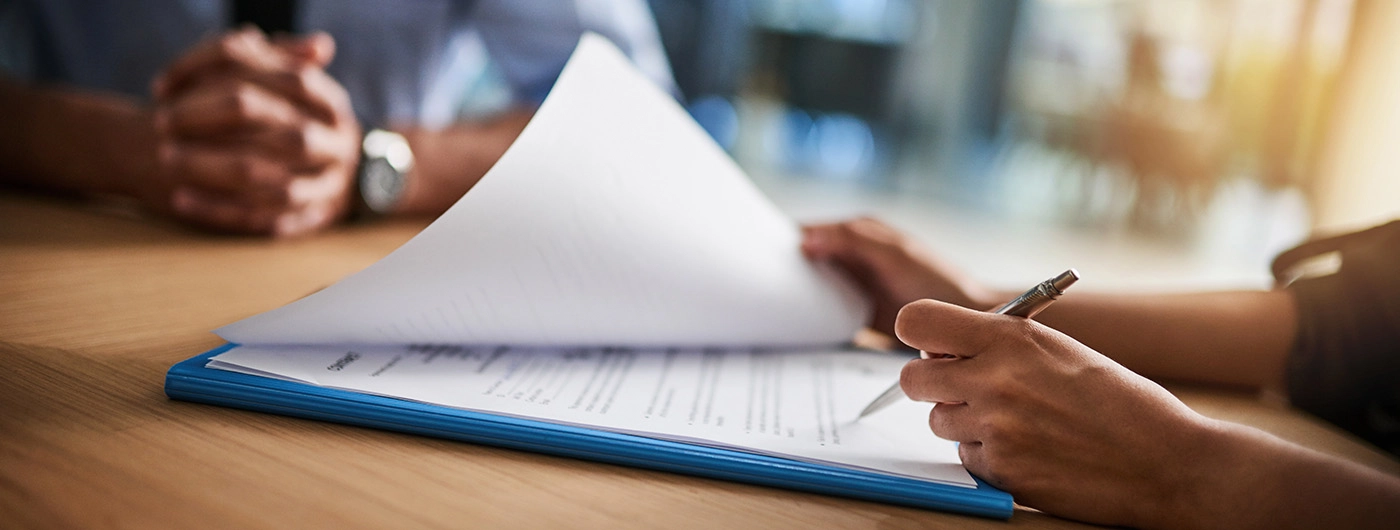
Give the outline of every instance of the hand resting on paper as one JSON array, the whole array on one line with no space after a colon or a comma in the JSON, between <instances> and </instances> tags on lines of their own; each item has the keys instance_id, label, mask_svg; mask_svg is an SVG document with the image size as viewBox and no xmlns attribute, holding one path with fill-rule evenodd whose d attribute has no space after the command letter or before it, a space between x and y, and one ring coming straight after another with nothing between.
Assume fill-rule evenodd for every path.
<instances>
[{"instance_id":1,"label":"hand resting on paper","mask_svg":"<svg viewBox=\"0 0 1400 530\"><path fill-rule=\"evenodd\" d=\"M905 367L900 383L910 398L936 403L928 422L935 435L958 441L964 464L971 472L1014 495L1020 503L1057 515L1102 524L1181 528L1262 528L1383 527L1400 519L1400 479L1280 440L1256 429L1207 418L1192 411L1164 389L1062 332L1035 321L986 313L988 292L949 270L911 240L874 220L806 227L803 251L811 258L832 260L853 276L885 310L912 297L932 296L957 301L957 305L923 299L904 306L888 324L876 320L876 328L891 328L907 346L954 357L915 360ZM1097 302L1086 305L1085 315L1114 306ZM1145 313L1162 312L1163 305L1149 306ZM1250 348L1249 339L1239 339L1236 347ZM1220 309L1209 302L1202 310ZM1189 327L1175 330L1190 336ZM1238 334L1252 331L1244 324Z\"/></svg>"},{"instance_id":2,"label":"hand resting on paper","mask_svg":"<svg viewBox=\"0 0 1400 530\"><path fill-rule=\"evenodd\" d=\"M804 226L801 250L809 259L833 262L847 273L870 297L875 308L871 328L893 337L895 316L904 305L923 298L937 299L971 308L986 308L996 303L991 292L944 263L910 238L879 221L871 218L860 218L843 222Z\"/></svg>"}]
</instances>

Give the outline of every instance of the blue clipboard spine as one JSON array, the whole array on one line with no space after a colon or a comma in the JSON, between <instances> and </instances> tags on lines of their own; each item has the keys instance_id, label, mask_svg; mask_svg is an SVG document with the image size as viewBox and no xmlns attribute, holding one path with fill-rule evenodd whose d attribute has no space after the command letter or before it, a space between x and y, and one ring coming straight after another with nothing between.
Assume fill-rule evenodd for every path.
<instances>
[{"instance_id":1,"label":"blue clipboard spine","mask_svg":"<svg viewBox=\"0 0 1400 530\"><path fill-rule=\"evenodd\" d=\"M175 399L360 426L595 461L880 502L1008 520L1014 510L1011 496L980 481L976 489L933 483L744 452L483 413L206 368L208 359L235 346L228 344L174 365L166 374L165 393Z\"/></svg>"}]
</instances>

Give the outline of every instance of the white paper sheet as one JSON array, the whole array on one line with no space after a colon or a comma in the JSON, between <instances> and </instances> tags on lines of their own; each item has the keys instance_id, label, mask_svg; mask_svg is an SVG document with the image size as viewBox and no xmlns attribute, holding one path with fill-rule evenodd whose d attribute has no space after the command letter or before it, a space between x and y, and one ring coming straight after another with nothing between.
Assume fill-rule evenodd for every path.
<instances>
[{"instance_id":1,"label":"white paper sheet","mask_svg":"<svg viewBox=\"0 0 1400 530\"><path fill-rule=\"evenodd\" d=\"M799 253L799 228L766 199L728 157L671 97L653 86L605 38L586 34L546 101L514 144L474 189L418 236L370 267L306 298L216 330L227 341L244 344L403 344L412 343L653 346L834 344L849 341L868 313L866 302L837 275L809 264Z\"/></svg>"},{"instance_id":2,"label":"white paper sheet","mask_svg":"<svg viewBox=\"0 0 1400 530\"><path fill-rule=\"evenodd\" d=\"M869 315L865 301L834 272L815 267L800 256L798 227L778 211L676 103L634 70L618 50L599 36L585 36L547 100L512 147L477 186L427 229L383 260L313 295L217 330L225 339L242 345L211 360L211 367L453 407L745 450L972 487L974 482L961 465L954 444L934 437L927 427L928 406L907 402L855 423L859 410L893 381L906 358L886 353L839 351Z\"/></svg>"},{"instance_id":3,"label":"white paper sheet","mask_svg":"<svg viewBox=\"0 0 1400 530\"><path fill-rule=\"evenodd\" d=\"M860 409L895 379L908 357L888 353L841 350L813 351L574 349L525 349L504 347L380 346L346 348L241 346L213 358L210 367L478 411L743 450L970 487L976 485L960 463L955 444L935 437L926 425L930 405L906 401L857 422Z\"/></svg>"}]
</instances>

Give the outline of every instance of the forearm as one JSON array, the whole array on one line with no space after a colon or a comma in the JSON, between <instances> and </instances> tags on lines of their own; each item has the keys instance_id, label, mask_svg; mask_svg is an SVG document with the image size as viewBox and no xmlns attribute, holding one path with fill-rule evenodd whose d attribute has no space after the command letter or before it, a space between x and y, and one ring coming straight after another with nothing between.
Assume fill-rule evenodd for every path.
<instances>
[{"instance_id":1,"label":"forearm","mask_svg":"<svg viewBox=\"0 0 1400 530\"><path fill-rule=\"evenodd\" d=\"M1285 363L1296 334L1296 304L1290 292L1278 290L1183 294L1125 295L1089 293L1071 293L1039 315L1038 320L1069 335L1138 373L1156 379L1195 381L1257 388L1281 386Z\"/></svg>"},{"instance_id":2,"label":"forearm","mask_svg":"<svg viewBox=\"0 0 1400 530\"><path fill-rule=\"evenodd\" d=\"M438 215L448 209L480 180L513 142L533 114L524 110L514 110L488 121L458 124L446 129L438 130L403 128L398 131L408 139L415 156L414 172L403 202L393 213L407 215Z\"/></svg>"},{"instance_id":3,"label":"forearm","mask_svg":"<svg viewBox=\"0 0 1400 530\"><path fill-rule=\"evenodd\" d=\"M133 100L111 95L79 92L61 88L38 87L0 78L0 114L7 117L5 126L0 127L0 181L46 189L91 194L132 194L137 191L133 184L156 173L155 135L149 111Z\"/></svg>"},{"instance_id":4,"label":"forearm","mask_svg":"<svg viewBox=\"0 0 1400 530\"><path fill-rule=\"evenodd\" d=\"M1142 521L1144 527L1175 528L1390 528L1400 519L1400 478L1290 443L1256 429L1225 422L1216 422L1216 427L1207 434L1204 443L1185 465L1195 467L1197 480L1151 521Z\"/></svg>"}]
</instances>

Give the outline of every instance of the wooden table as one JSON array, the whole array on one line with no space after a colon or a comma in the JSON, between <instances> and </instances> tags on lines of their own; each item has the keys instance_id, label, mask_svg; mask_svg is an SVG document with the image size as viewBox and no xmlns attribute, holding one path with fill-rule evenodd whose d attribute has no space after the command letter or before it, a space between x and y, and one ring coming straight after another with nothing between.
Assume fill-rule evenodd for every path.
<instances>
[{"instance_id":1,"label":"wooden table","mask_svg":"<svg viewBox=\"0 0 1400 530\"><path fill-rule=\"evenodd\" d=\"M314 238L284 242L209 236L91 204L0 193L0 528L140 528L485 527L710 528L783 527L838 528L1060 528L1080 525L1020 509L1009 523L672 474L169 400L161 389L168 366L222 343L207 330L295 299L374 262L420 230L422 222L393 222L345 228ZM1186 402L1205 414L1258 426L1288 439L1398 474L1399 462L1308 417L1240 395L1200 389L1175 389Z\"/></svg>"}]
</instances>

